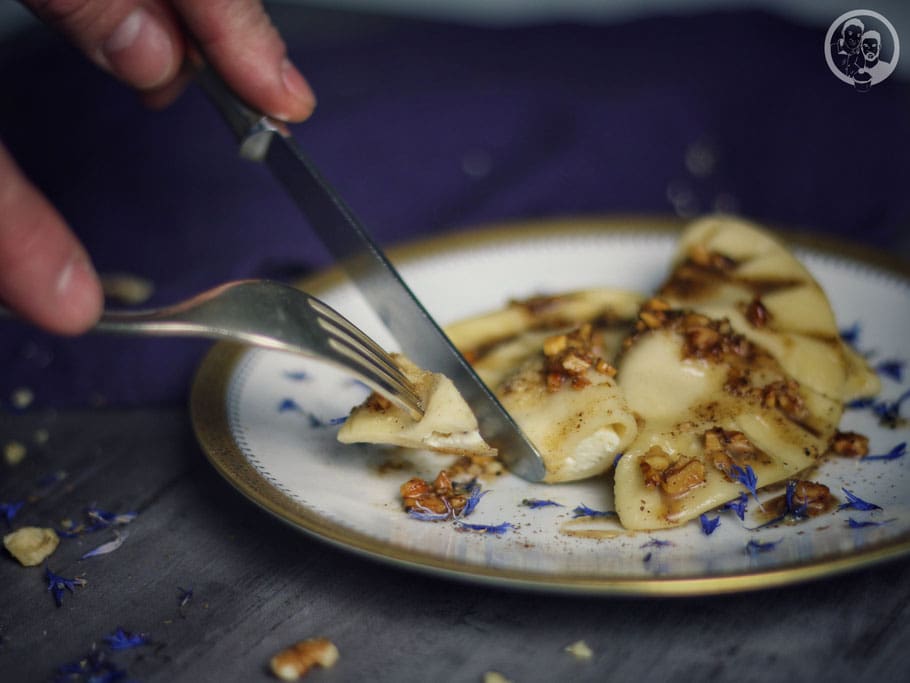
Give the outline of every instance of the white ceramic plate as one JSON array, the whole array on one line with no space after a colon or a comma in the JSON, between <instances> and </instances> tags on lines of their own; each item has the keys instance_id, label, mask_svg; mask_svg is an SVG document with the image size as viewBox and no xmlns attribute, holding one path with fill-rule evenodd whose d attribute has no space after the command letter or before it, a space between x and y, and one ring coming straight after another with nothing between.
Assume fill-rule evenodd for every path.
<instances>
[{"instance_id":1,"label":"white ceramic plate","mask_svg":"<svg viewBox=\"0 0 910 683\"><path fill-rule=\"evenodd\" d=\"M718 512L721 525L709 536L696 521L674 531L626 533L610 518L573 518L573 509L582 504L599 511L612 509L611 477L564 485L533 485L508 474L484 485L488 492L467 522L513 526L500 536L462 530L450 522L432 523L412 519L402 512L397 487L411 476L433 477L448 460L443 456L363 446L343 446L335 442L338 421L366 396L366 388L330 368L292 355L220 344L207 356L196 378L192 403L194 424L203 447L218 470L255 503L298 528L356 551L411 567L462 578L541 589L634 594L700 594L752 589L792 583L867 565L910 552L910 457L861 460L827 459L810 478L828 485L841 502L848 502L845 489L882 509L869 511L846 508L799 523L752 530L764 521L747 514L743 522L730 510ZM441 238L391 253L403 276L436 319L444 324L500 305L510 298L604 286L649 292L665 277L677 234L658 221L593 219L506 227ZM842 329L859 329L857 344L875 362L906 359L910 330L910 280L905 273L850 256L839 255L829 247L799 247L798 253L829 294ZM390 348L396 346L354 287L335 271L308 281L305 286ZM873 454L885 454L910 437L908 427L883 428L871 409L848 409L840 427L869 435ZM881 400L893 401L910 388L910 382L884 376ZM523 499L553 500L562 505L529 509ZM901 410L910 414L910 399Z\"/></svg>"}]
</instances>

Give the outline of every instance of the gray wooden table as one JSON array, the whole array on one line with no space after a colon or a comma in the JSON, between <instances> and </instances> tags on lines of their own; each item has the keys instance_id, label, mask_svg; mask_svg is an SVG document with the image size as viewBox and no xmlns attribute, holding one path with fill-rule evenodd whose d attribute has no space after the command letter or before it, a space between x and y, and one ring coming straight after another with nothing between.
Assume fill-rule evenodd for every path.
<instances>
[{"instance_id":1,"label":"gray wooden table","mask_svg":"<svg viewBox=\"0 0 910 683\"><path fill-rule=\"evenodd\" d=\"M0 423L0 445L16 439L27 445L27 457L15 467L0 463L0 502L21 498L46 474L63 470L68 476L40 500L23 506L13 523L57 526L64 517L78 518L85 506L138 513L121 548L107 555L79 561L81 555L111 536L100 533L63 541L48 565L63 577L84 576L88 583L57 606L46 588L43 567L23 568L4 553L0 563L0 681L52 680L58 667L97 650L109 650L103 639L117 628L147 634L150 644L110 655L110 662L136 681L269 681L268 662L273 653L302 638L325 635L336 643L342 655L334 669L311 672L305 681L481 681L486 671L497 670L513 681L780 681L905 681L910 659L910 559L786 589L707 598L642 599L565 596L501 590L442 579L392 567L339 550L287 527L246 501L212 469L195 443L188 415L183 409L101 410L4 414ZM562 648L583 638L595 653L590 661L578 661ZM192 589L192 599L180 607L181 590ZM48 436L44 444L34 444L35 432Z\"/></svg>"}]
</instances>

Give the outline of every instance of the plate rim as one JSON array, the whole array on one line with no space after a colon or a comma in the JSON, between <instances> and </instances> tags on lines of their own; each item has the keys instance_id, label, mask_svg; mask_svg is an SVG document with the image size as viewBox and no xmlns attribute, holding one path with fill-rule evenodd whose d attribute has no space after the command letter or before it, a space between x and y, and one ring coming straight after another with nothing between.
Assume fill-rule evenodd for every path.
<instances>
[{"instance_id":1,"label":"plate rim","mask_svg":"<svg viewBox=\"0 0 910 683\"><path fill-rule=\"evenodd\" d=\"M622 596L661 597L700 596L768 589L825 578L887 562L910 554L910 534L845 556L829 557L767 569L716 576L638 577L559 575L522 570L505 570L460 562L388 545L368 535L330 523L280 491L250 464L232 435L229 427L228 394L235 369L250 348L230 342L218 342L207 352L196 370L190 393L190 416L197 441L214 469L252 503L298 531L342 549L401 568L459 580L521 590ZM674 217L637 215L573 217L504 222L436 235L388 248L387 254L396 266L467 245L486 245L509 239L584 233L631 233L656 237L677 235L688 222ZM771 232L791 244L886 270L903 278L910 278L910 267L890 255L841 240L812 234L784 233L772 228ZM340 266L333 266L300 280L299 285L314 294L342 283L346 278Z\"/></svg>"}]
</instances>

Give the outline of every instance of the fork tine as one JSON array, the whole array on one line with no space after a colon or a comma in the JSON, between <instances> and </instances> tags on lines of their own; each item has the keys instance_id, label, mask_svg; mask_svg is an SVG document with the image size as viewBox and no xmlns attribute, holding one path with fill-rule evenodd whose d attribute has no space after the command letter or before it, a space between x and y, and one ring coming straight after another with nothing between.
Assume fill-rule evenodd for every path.
<instances>
[{"instance_id":1,"label":"fork tine","mask_svg":"<svg viewBox=\"0 0 910 683\"><path fill-rule=\"evenodd\" d=\"M348 320L319 300L309 298L309 304L319 314L327 320L317 319L322 328L332 332L350 346L357 349L376 363L388 374L392 375L402 383L410 387L410 383L401 370L385 350ZM334 329L329 330L326 325L333 325Z\"/></svg>"},{"instance_id":2,"label":"fork tine","mask_svg":"<svg viewBox=\"0 0 910 683\"><path fill-rule=\"evenodd\" d=\"M387 361L396 372L400 372L399 368L390 359L387 352L372 339L361 330L339 313L320 300L310 297L308 297L308 303L316 312L347 332L352 337L366 347L382 360Z\"/></svg>"},{"instance_id":3,"label":"fork tine","mask_svg":"<svg viewBox=\"0 0 910 683\"><path fill-rule=\"evenodd\" d=\"M346 358L360 368L352 367L351 363L345 363L349 370L357 374L360 379L371 388L378 391L407 412L415 419L420 419L424 413L422 402L405 377L401 380L382 372L374 365L369 362L369 358L333 337L329 337L328 342L332 349Z\"/></svg>"},{"instance_id":4,"label":"fork tine","mask_svg":"<svg viewBox=\"0 0 910 683\"><path fill-rule=\"evenodd\" d=\"M380 385L391 398L398 397L397 403L406 409L415 418L423 415L423 407L419 396L411 383L387 352L352 323L324 303L309 296L308 303L317 314L317 322L322 329L329 334L328 341L331 347L362 368L363 379L368 380L372 379Z\"/></svg>"}]
</instances>

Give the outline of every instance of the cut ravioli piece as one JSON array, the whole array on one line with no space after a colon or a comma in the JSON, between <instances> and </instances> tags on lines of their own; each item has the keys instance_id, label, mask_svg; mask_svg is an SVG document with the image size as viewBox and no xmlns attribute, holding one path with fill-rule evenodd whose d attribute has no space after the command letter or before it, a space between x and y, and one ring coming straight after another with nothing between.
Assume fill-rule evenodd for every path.
<instances>
[{"instance_id":1,"label":"cut ravioli piece","mask_svg":"<svg viewBox=\"0 0 910 683\"><path fill-rule=\"evenodd\" d=\"M477 371L541 453L546 465L546 482L569 481L593 476L608 470L617 454L634 439L638 426L613 378L615 371L602 355L613 353L628 330L641 298L635 294L605 291L571 293L558 297L539 297L523 302L512 302L504 312L485 314L447 329L461 351L474 361ZM436 415L435 406L425 401L427 412L423 419L415 422L401 411L374 396L353 411L338 435L341 442L383 443L469 455L484 454L484 450L472 451L472 444L487 450L477 431L476 422L468 409L448 380L416 369L410 362L403 368L410 378L419 377L421 395L426 388L430 401L439 392L438 405L452 412L447 421ZM599 328L587 324L576 330L571 327L588 320L597 320ZM501 313L504 321L500 326L496 320Z\"/></svg>"},{"instance_id":2,"label":"cut ravioli piece","mask_svg":"<svg viewBox=\"0 0 910 683\"><path fill-rule=\"evenodd\" d=\"M640 330L631 338L620 364L619 381L629 406L644 424L616 468L614 485L615 505L623 526L632 529L656 529L677 526L739 496L741 492L781 481L811 467L826 450L842 413L842 403L798 384L768 352L735 332L727 320L716 320L699 313L669 308L661 299L644 306Z\"/></svg>"},{"instance_id":3,"label":"cut ravioli piece","mask_svg":"<svg viewBox=\"0 0 910 683\"><path fill-rule=\"evenodd\" d=\"M353 410L339 431L337 438L342 443L377 443L463 455L493 455L496 451L483 441L479 433L476 417L450 380L441 374L425 371L400 354L393 354L393 358L414 386L424 407L424 416L417 421L402 409L374 393L362 404Z\"/></svg>"},{"instance_id":4,"label":"cut ravioli piece","mask_svg":"<svg viewBox=\"0 0 910 683\"><path fill-rule=\"evenodd\" d=\"M547 337L541 351L527 358L494 389L502 404L542 454L546 468L545 482L552 483L578 480L598 475L609 469L617 455L633 440L637 433L637 423L614 379L615 369L598 354L597 338L590 324L586 324L574 331Z\"/></svg>"}]
</instances>

